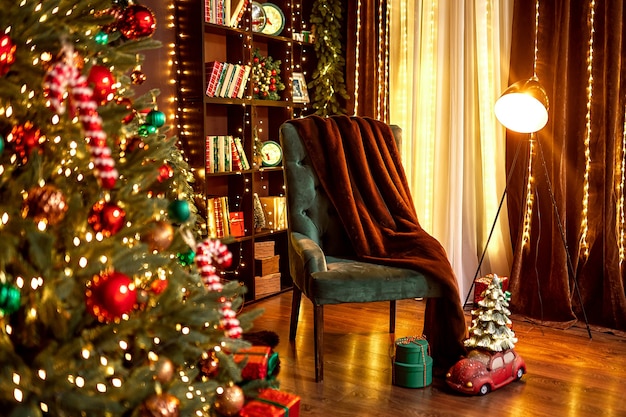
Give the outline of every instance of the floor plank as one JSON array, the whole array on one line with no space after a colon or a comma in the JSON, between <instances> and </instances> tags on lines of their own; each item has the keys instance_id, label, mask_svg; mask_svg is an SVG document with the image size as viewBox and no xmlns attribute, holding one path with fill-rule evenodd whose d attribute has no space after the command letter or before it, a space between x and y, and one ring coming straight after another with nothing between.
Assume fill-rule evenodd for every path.
<instances>
[{"instance_id":1,"label":"floor plank","mask_svg":"<svg viewBox=\"0 0 626 417\"><path fill-rule=\"evenodd\" d=\"M566 330L553 329L514 319L514 329L519 340L515 350L526 360L528 372L521 380L483 396L463 396L449 389L441 378L433 378L433 383L426 388L411 389L394 386L391 382L391 349L396 338L421 334L424 302L413 300L399 301L396 334L388 334L388 303L348 304L325 307L324 382L316 383L314 379L312 304L303 297L297 336L293 344L288 341L291 291L248 305L245 309L262 308L265 312L255 323L253 330L273 330L280 336L280 342L277 348L281 361L280 388L301 396L301 415L326 417L379 416L425 416L436 417L459 416L475 417L498 416L570 416L626 416L626 377L626 338L594 331L589 339L586 329L576 327Z\"/></svg>"}]
</instances>

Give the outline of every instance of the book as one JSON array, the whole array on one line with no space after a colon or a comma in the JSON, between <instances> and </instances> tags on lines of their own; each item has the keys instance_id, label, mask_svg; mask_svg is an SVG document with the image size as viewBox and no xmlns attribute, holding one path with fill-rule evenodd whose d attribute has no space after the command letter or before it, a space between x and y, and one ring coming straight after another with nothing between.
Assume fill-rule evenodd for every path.
<instances>
[{"instance_id":1,"label":"book","mask_svg":"<svg viewBox=\"0 0 626 417\"><path fill-rule=\"evenodd\" d=\"M249 0L233 0L233 4L231 4L231 12L230 27L238 27L249 3Z\"/></svg>"},{"instance_id":2,"label":"book","mask_svg":"<svg viewBox=\"0 0 626 417\"><path fill-rule=\"evenodd\" d=\"M232 158L231 156L232 164L232 170L239 170L239 171L243 170L243 165L236 145L233 137L229 135L229 140L231 152Z\"/></svg>"},{"instance_id":3,"label":"book","mask_svg":"<svg viewBox=\"0 0 626 417\"><path fill-rule=\"evenodd\" d=\"M226 93L224 97L229 98L235 98L236 94L233 93L237 87L238 80L242 73L243 66L239 64L234 64L234 69L228 85Z\"/></svg>"},{"instance_id":4,"label":"book","mask_svg":"<svg viewBox=\"0 0 626 417\"><path fill-rule=\"evenodd\" d=\"M223 67L223 63L218 61L213 61L205 64L206 71L207 87L206 91L206 95L210 97L214 97L217 90L219 80Z\"/></svg>"},{"instance_id":5,"label":"book","mask_svg":"<svg viewBox=\"0 0 626 417\"><path fill-rule=\"evenodd\" d=\"M238 137L233 139L240 159L241 161L243 171L244 170L248 170L250 169L250 165L243 147L242 139Z\"/></svg>"},{"instance_id":6,"label":"book","mask_svg":"<svg viewBox=\"0 0 626 417\"><path fill-rule=\"evenodd\" d=\"M237 96L237 98L242 98L245 93L246 88L249 77L251 70L251 66L249 65L244 65L244 72L242 75L242 79L241 84L238 89Z\"/></svg>"},{"instance_id":7,"label":"book","mask_svg":"<svg viewBox=\"0 0 626 417\"><path fill-rule=\"evenodd\" d=\"M236 212L229 212L230 230L230 234L234 237L240 237L245 236L244 219L244 213L240 211Z\"/></svg>"},{"instance_id":8,"label":"book","mask_svg":"<svg viewBox=\"0 0 626 417\"><path fill-rule=\"evenodd\" d=\"M213 136L207 135L205 143L205 172L206 174L217 172L215 171L214 152L214 147L215 141Z\"/></svg>"},{"instance_id":9,"label":"book","mask_svg":"<svg viewBox=\"0 0 626 417\"><path fill-rule=\"evenodd\" d=\"M227 94L228 87L232 79L233 73L235 69L235 65L230 63L226 63L225 65L227 66L226 72L224 78L220 87L220 91L218 95L220 97L226 97L226 92Z\"/></svg>"}]
</instances>

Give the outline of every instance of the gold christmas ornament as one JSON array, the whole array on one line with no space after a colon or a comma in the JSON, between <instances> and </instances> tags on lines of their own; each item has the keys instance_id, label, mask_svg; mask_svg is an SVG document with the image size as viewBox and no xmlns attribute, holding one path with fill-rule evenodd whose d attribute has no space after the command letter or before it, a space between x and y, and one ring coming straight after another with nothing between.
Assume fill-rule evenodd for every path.
<instances>
[{"instance_id":1,"label":"gold christmas ornament","mask_svg":"<svg viewBox=\"0 0 626 417\"><path fill-rule=\"evenodd\" d=\"M30 189L23 203L22 212L23 217L32 217L37 222L43 222L50 225L56 225L62 221L68 208L64 194L56 187L52 185L45 185L42 187L37 187Z\"/></svg>"},{"instance_id":2,"label":"gold christmas ornament","mask_svg":"<svg viewBox=\"0 0 626 417\"><path fill-rule=\"evenodd\" d=\"M149 231L144 235L143 239L148 245L151 251L164 251L170 246L173 241L174 235L174 228L168 221L155 221Z\"/></svg>"},{"instance_id":3,"label":"gold christmas ornament","mask_svg":"<svg viewBox=\"0 0 626 417\"><path fill-rule=\"evenodd\" d=\"M245 396L243 391L239 386L233 385L226 387L219 387L214 405L216 410L222 415L226 417L231 417L236 416L243 407L245 400Z\"/></svg>"},{"instance_id":4,"label":"gold christmas ornament","mask_svg":"<svg viewBox=\"0 0 626 417\"><path fill-rule=\"evenodd\" d=\"M150 397L142 404L140 412L140 417L179 417L179 410L180 400L176 397L168 393L163 393L161 394L156 394Z\"/></svg>"},{"instance_id":5,"label":"gold christmas ornament","mask_svg":"<svg viewBox=\"0 0 626 417\"><path fill-rule=\"evenodd\" d=\"M173 378L175 371L175 367L173 363L170 359L166 358L160 358L155 365L155 371L154 378L158 381L164 384L170 382Z\"/></svg>"}]
</instances>

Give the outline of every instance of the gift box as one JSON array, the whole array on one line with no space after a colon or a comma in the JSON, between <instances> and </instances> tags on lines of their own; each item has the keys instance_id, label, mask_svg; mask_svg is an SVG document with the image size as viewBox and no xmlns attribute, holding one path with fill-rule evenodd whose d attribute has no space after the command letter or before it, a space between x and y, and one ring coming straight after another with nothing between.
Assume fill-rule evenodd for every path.
<instances>
[{"instance_id":1,"label":"gift box","mask_svg":"<svg viewBox=\"0 0 626 417\"><path fill-rule=\"evenodd\" d=\"M490 274L476 279L474 286L474 305L475 305L484 298L483 293L487 288L491 282L494 274ZM509 284L509 277L498 276L499 280L500 279L502 291L507 291Z\"/></svg>"},{"instance_id":2,"label":"gift box","mask_svg":"<svg viewBox=\"0 0 626 417\"><path fill-rule=\"evenodd\" d=\"M280 359L277 352L273 352L270 347L262 346L253 346L249 348L240 350L232 357L238 364L247 358L248 360L242 371L242 377L244 380L263 379L273 379L277 374L279 370Z\"/></svg>"},{"instance_id":3,"label":"gift box","mask_svg":"<svg viewBox=\"0 0 626 417\"><path fill-rule=\"evenodd\" d=\"M232 357L237 364L247 359L247 361L241 372L242 380L266 379L268 376L268 368L272 351L270 347L264 346L253 346L249 348L240 350Z\"/></svg>"},{"instance_id":4,"label":"gift box","mask_svg":"<svg viewBox=\"0 0 626 417\"><path fill-rule=\"evenodd\" d=\"M261 391L258 397L248 402L244 406L239 412L239 417L299 417L300 407L300 396L283 391L272 389L266 389Z\"/></svg>"},{"instance_id":5,"label":"gift box","mask_svg":"<svg viewBox=\"0 0 626 417\"><path fill-rule=\"evenodd\" d=\"M432 366L433 362L432 358L429 354L429 347L428 343L425 339L418 337L406 337L395 340L395 353L393 362L392 379L394 385L410 388L420 388L428 386L432 383Z\"/></svg>"}]
</instances>

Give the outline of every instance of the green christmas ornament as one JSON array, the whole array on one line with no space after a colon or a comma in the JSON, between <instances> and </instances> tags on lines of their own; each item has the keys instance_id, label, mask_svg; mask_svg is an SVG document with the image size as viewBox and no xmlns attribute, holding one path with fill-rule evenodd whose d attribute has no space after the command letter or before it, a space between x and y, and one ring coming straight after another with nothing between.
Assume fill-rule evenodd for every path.
<instances>
[{"instance_id":1,"label":"green christmas ornament","mask_svg":"<svg viewBox=\"0 0 626 417\"><path fill-rule=\"evenodd\" d=\"M148 123L143 123L145 124L140 125L138 129L139 136L146 137L157 132L157 127L153 125Z\"/></svg>"},{"instance_id":2,"label":"green christmas ornament","mask_svg":"<svg viewBox=\"0 0 626 417\"><path fill-rule=\"evenodd\" d=\"M156 110L152 110L147 114L146 119L146 123L156 127L161 127L165 124L166 120L166 117L164 113L160 111Z\"/></svg>"},{"instance_id":3,"label":"green christmas ornament","mask_svg":"<svg viewBox=\"0 0 626 417\"><path fill-rule=\"evenodd\" d=\"M19 288L14 285L7 283L2 283L0 286L0 311L5 314L9 315L15 312L19 309L20 305L21 294Z\"/></svg>"},{"instance_id":4,"label":"green christmas ornament","mask_svg":"<svg viewBox=\"0 0 626 417\"><path fill-rule=\"evenodd\" d=\"M190 207L188 202L184 200L176 200L171 202L168 208L168 214L172 220L177 222L182 223L188 220L191 214Z\"/></svg>"},{"instance_id":5,"label":"green christmas ornament","mask_svg":"<svg viewBox=\"0 0 626 417\"><path fill-rule=\"evenodd\" d=\"M95 36L94 38L96 42L97 43L101 45L105 45L108 43L109 37L107 33L103 31L99 31Z\"/></svg>"},{"instance_id":6,"label":"green christmas ornament","mask_svg":"<svg viewBox=\"0 0 626 417\"><path fill-rule=\"evenodd\" d=\"M195 260L195 252L191 249L187 251L182 253L178 253L177 256L178 259L180 264L184 266L188 266L193 264Z\"/></svg>"}]
</instances>

